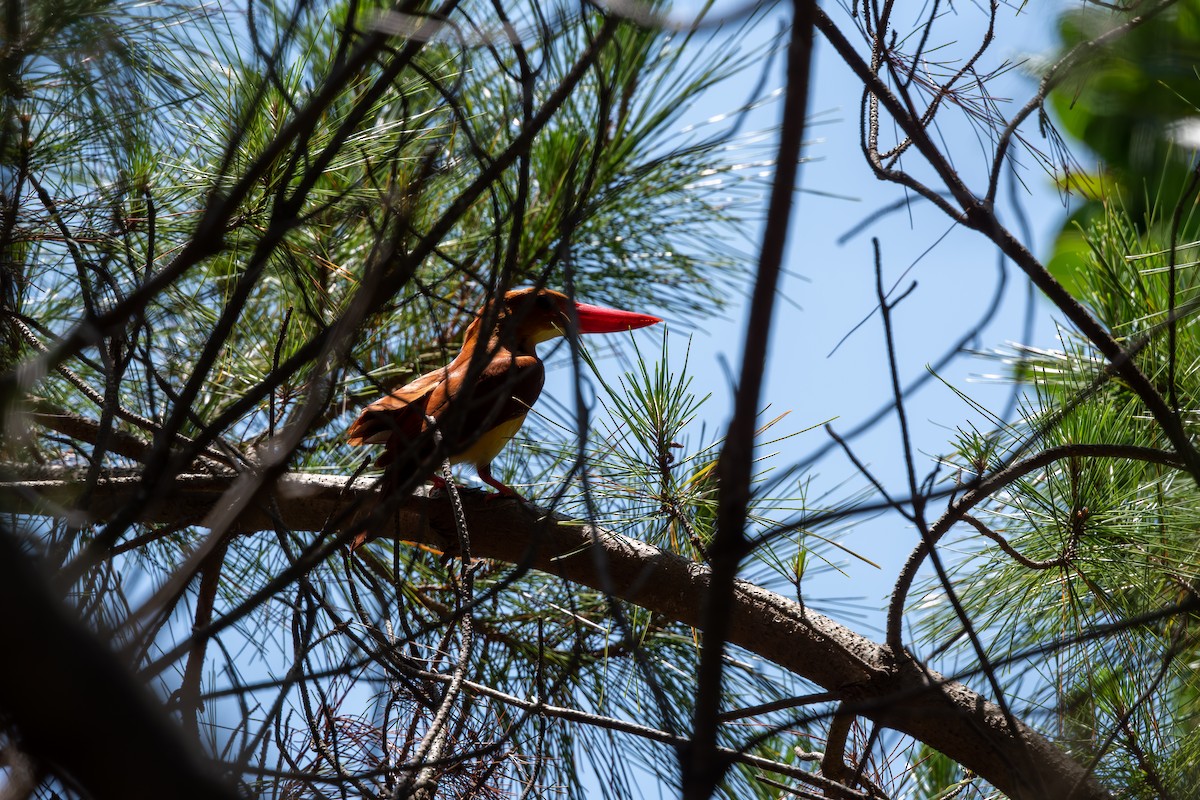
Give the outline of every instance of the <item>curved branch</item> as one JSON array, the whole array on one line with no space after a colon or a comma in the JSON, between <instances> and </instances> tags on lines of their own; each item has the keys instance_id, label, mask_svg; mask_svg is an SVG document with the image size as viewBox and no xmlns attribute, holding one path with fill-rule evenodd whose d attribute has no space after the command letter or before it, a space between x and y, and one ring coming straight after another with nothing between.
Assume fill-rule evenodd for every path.
<instances>
[{"instance_id":1,"label":"curved branch","mask_svg":"<svg viewBox=\"0 0 1200 800\"><path fill-rule=\"evenodd\" d=\"M1075 299L1032 253L997 219L992 202L976 195L916 118L912 110L904 105L858 53L830 17L818 5L815 9L815 26L863 83L865 92L876 97L904 133L911 137L916 148L953 196L962 212L951 210L936 192L911 178L906 172L879 172L879 165L871 164L876 173L907 186L920 193L956 220L987 237L1024 272L1058 309L1109 361L1111 370L1123 378L1142 401L1186 464L1190 475L1200 486L1200 456L1179 419L1155 386L1131 357L1130 353L1091 312Z\"/></svg>"},{"instance_id":2,"label":"curved branch","mask_svg":"<svg viewBox=\"0 0 1200 800\"><path fill-rule=\"evenodd\" d=\"M903 608L913 581L930 548L935 546L956 522L960 521L974 507L993 495L996 491L1053 462L1070 457L1093 458L1114 458L1154 463L1179 469L1187 469L1184 461L1172 453L1148 447L1128 445L1102 445L1076 444L1053 447L990 475L956 501L930 528L928 537L919 544L910 555L899 576L890 602L887 625L889 640L899 641Z\"/></svg>"},{"instance_id":3,"label":"curved branch","mask_svg":"<svg viewBox=\"0 0 1200 800\"><path fill-rule=\"evenodd\" d=\"M912 736L964 765L1016 800L1067 796L1078 783L1077 800L1109 797L1090 774L1039 733L1020 722L1011 728L999 708L962 684L944 679L908 658L786 598L745 581L736 580L728 608L730 643L755 653L832 692L852 712ZM593 588L608 587L621 598L692 627L701 623L700 600L711 590L712 572L703 565L595 526L513 501L488 500L480 494L463 492L463 511L470 527L474 554L546 572ZM247 506L235 519L230 530L249 531L273 528L280 523L296 531L319 531L354 504L372 501L372 482L293 473L274 483L276 517L267 502ZM445 499L415 495L402 501L391 536L449 551L458 543L454 513ZM177 478L171 496L142 508L142 521L200 521L234 479L208 475L190 475ZM66 474L60 479L0 483L0 509L18 513L52 513L81 489ZM92 488L88 512L98 519L113 513L137 496L137 478L104 479ZM606 574L599 574L597 563L607 564ZM594 558L596 547L603 550L603 559Z\"/></svg>"}]
</instances>

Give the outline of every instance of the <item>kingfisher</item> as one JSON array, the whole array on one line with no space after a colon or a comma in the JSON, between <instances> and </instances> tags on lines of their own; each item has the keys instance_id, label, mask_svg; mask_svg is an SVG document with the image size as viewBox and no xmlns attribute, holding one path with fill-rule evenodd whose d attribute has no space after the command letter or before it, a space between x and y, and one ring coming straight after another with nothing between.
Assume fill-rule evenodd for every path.
<instances>
[{"instance_id":1,"label":"kingfisher","mask_svg":"<svg viewBox=\"0 0 1200 800\"><path fill-rule=\"evenodd\" d=\"M427 463L436 445L431 429L441 438L451 463L472 464L483 482L497 489L501 496L521 498L517 492L493 476L490 463L520 429L543 387L545 370L535 345L566 334L576 320L579 334L622 332L660 323L660 317L574 302L562 293L541 287L512 290L482 308L467 328L461 349L448 365L418 377L365 408L347 431L350 445L384 444L384 449L375 466L390 468L399 479L409 477L403 466L415 469ZM434 476L434 485L444 488L444 480Z\"/></svg>"}]
</instances>

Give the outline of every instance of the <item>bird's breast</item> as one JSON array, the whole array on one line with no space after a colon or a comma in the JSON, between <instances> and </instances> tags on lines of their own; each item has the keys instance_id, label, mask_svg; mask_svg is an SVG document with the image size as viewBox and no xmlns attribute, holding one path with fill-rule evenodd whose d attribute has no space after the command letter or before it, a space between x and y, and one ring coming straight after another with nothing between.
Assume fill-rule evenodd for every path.
<instances>
[{"instance_id":1,"label":"bird's breast","mask_svg":"<svg viewBox=\"0 0 1200 800\"><path fill-rule=\"evenodd\" d=\"M496 456L516 435L525 421L526 414L521 414L497 425L485 433L466 449L451 456L451 463L465 463L477 466L489 464Z\"/></svg>"}]
</instances>

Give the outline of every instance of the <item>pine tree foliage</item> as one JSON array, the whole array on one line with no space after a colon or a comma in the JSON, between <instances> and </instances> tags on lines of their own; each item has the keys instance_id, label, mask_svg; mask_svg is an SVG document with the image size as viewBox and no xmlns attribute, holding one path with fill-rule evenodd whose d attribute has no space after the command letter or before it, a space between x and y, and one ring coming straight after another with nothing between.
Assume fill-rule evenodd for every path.
<instances>
[{"instance_id":1,"label":"pine tree foliage","mask_svg":"<svg viewBox=\"0 0 1200 800\"><path fill-rule=\"evenodd\" d=\"M222 396L238 396L344 311L386 236L402 255L444 218L465 184L513 140L545 92L557 85L594 32L596 18L559 31L546 20L516 20L516 31L541 24L547 36L517 59L488 40L496 31L462 31L458 48L436 39L396 64L381 54L351 73L345 63L362 27L387 26L387 10L356 5L343 8L253 6L249 19L202 11L180 20L143 19L137 28L107 11L82 9L58 31L60 51L75 54L75 35L101 48L93 75L48 69L31 55L19 117L30 127L14 154L19 187L43 186L50 208L37 209L23 192L17 244L41 247L20 281L29 302L17 310L58 332L78 318L75 262L97 264L85 289L97 313L185 246L203 209L238 191L238 207L204 245L220 251L176 282L143 315L151 328L209 321L240 292L246 293L219 357L223 381L207 386L197 418L222 411ZM629 276L656 274L663 309L710 308L723 297L711 271L700 281L697 265L736 267L723 255L667 246L692 226L721 216L716 199L699 186L695 155L712 151L721 141L667 142L683 103L730 70L729 55L709 52L702 68L686 70L686 45L625 25L519 162L506 168L455 220L436 251L413 272L414 290L380 305L357 356L374 371L416 359L458 333L494 274L513 284L539 279L559 286L569 270L581 296L618 303L646 294ZM173 377L183 374L197 358L184 329L166 329L152 342L153 368ZM304 104L315 90L344 77L345 84L322 108ZM441 321L433 336L405 341L432 313ZM661 213L629 214L634 203L660 203ZM304 130L291 141L274 145L297 120ZM105 23L108 34L76 27ZM676 82L663 92L659 73Z\"/></svg>"},{"instance_id":2,"label":"pine tree foliage","mask_svg":"<svg viewBox=\"0 0 1200 800\"><path fill-rule=\"evenodd\" d=\"M1060 329L1061 350L1025 349L1009 357L1032 392L1025 417L999 437L963 436L957 463L960 478L1058 448L1075 453L1028 474L973 514L980 530L968 529L959 546L969 555L956 565L955 586L976 627L988 633L988 657L1017 688L1030 713L1046 714L1079 758L1093 764L1112 784L1127 787L1128 797L1191 796L1190 777L1200 756L1194 671L1198 642L1188 618L1168 613L1194 596L1198 577L1197 484L1180 471L1158 426L1142 412L1139 400L1119 381L1100 381L1104 359L1069 329ZM1169 208L1137 227L1120 204L1112 204L1103 218L1083 231L1091 255L1077 271L1082 301L1137 354L1138 365L1178 404L1188 428L1194 427L1200 344L1195 333L1196 243L1172 242ZM952 638L959 622L943 604L925 630L931 642ZM974 661L959 640L960 659Z\"/></svg>"},{"instance_id":3,"label":"pine tree foliage","mask_svg":"<svg viewBox=\"0 0 1200 800\"><path fill-rule=\"evenodd\" d=\"M683 127L689 104L750 62L739 36L766 12L745 9L726 20L733 31L673 24L660 4L505 3L501 0L254 0L241 7L66 0L5 6L0 134L0 294L3 298L4 510L0 572L33 588L19 597L0 579L0 635L35 620L52 644L0 664L0 786L33 797L139 796L304 798L635 797L678 784L684 797L1027 797L1190 796L1199 754L1194 673L1200 462L1192 443L1200 394L1193 178L1173 173L1147 217L1112 198L1103 215L1079 220L1087 258L1068 269L1073 298L997 216L997 192L1032 117L1085 59L1151 20L1193 20L1166 0L1091 34L1086 14L1068 19L1074 49L1048 70L1032 101L1007 118L987 85L1011 65L985 66L999 4L982 9L983 31L958 63L936 40L938 2L902 34L891 3L853 3L835 24L822 4L794 3L778 158L745 143L738 121ZM725 432L698 427L705 399L678 354L640 334L591 350L571 336L542 349L552 367L572 372L571 394L542 399L503 466L530 503L490 499L453 484L440 494L400 492L344 434L363 403L447 361L476 309L516 285L552 286L589 301L701 318L754 280L746 347L767 342L800 153L815 31L863 82L861 147L874 174L988 238L1063 314L1060 350L1020 348L1009 364L1026 389L1022 417L965 433L925 479L907 429L891 312L908 294L889 294L876 247L877 291L894 391L878 420L895 413L908 487L891 492L855 454L852 438L832 435L863 481L810 497L811 462L781 467L770 453L792 420L753 401L766 359L747 359L734 405L752 408ZM887 511L920 533L892 592L881 642L822 615L805 579L849 557L876 564L838 540L845 527ZM754 273L744 246L760 170L778 168ZM964 150L940 129L949 112L966 121L989 167L982 183L954 166ZM134 766L111 753L123 726L165 746ZM60 640L94 645L69 679L49 686ZM71 702L67 725L27 712ZM69 737L91 726L104 733L81 747ZM529 545L514 556L497 531Z\"/></svg>"},{"instance_id":4,"label":"pine tree foliage","mask_svg":"<svg viewBox=\"0 0 1200 800\"><path fill-rule=\"evenodd\" d=\"M712 238L713 225L743 221L741 175L722 154L735 131L709 126L679 134L687 104L740 66L738 37L664 33L607 16L587 5L393 4L350 1L227 8L83 2L21 7L10 20L4 142L6 275L12 357L41 359L48 372L9 396L9 454L49 464L145 472L149 495L166 472L243 470L263 458L262 444L294 425L306 432L288 462L292 469L354 473L363 457L343 441L349 411L386 388L443 362L476 307L501 288L531 283L569 288L593 302L654 307L665 313L712 311L742 279L735 246ZM391 794L398 764L431 759L441 791L488 798L557 787L581 797L579 761L611 753L603 731L555 722L482 693L454 707L437 759L427 749L443 672L463 648L480 687L634 720L653 708L668 731L682 726L696 641L688 629L545 576L476 563L470 634L460 630L462 587L442 554L386 543L320 565L268 603L247 603L307 549L303 537L285 530L231 538L195 585L133 625L148 586L163 586L205 534L191 524L147 526L126 521L109 525L57 525L42 532L50 555L72 574L81 615L124 647L219 760L258 797L322 797L332 781L363 797ZM650 771L662 769L670 749L633 742L620 751ZM228 625L206 648L185 643L188 626ZM629 797L638 779L617 769L604 793ZM77 354L55 348L73 331L90 340ZM657 697L619 689L646 674ZM758 694L769 682L747 667L742 680ZM576 434L560 429L552 433L569 450Z\"/></svg>"}]
</instances>

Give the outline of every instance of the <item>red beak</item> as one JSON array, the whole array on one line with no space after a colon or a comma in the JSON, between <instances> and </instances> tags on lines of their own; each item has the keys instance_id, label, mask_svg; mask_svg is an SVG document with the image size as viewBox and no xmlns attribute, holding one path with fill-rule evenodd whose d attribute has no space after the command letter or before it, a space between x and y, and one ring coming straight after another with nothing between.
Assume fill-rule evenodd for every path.
<instances>
[{"instance_id":1,"label":"red beak","mask_svg":"<svg viewBox=\"0 0 1200 800\"><path fill-rule=\"evenodd\" d=\"M579 332L584 334L621 332L644 327L662 322L660 318L644 314L600 307L581 303L576 303L579 325Z\"/></svg>"}]
</instances>

